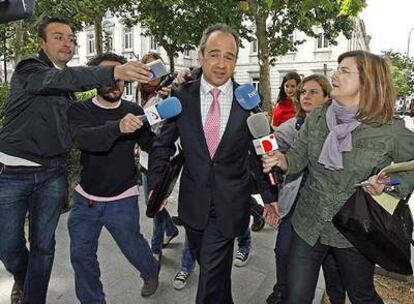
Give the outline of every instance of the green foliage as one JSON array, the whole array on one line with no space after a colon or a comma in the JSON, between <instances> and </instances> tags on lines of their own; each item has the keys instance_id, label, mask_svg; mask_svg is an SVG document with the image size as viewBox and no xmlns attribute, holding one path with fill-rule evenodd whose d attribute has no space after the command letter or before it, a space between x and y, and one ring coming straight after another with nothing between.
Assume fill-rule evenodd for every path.
<instances>
[{"instance_id":1,"label":"green foliage","mask_svg":"<svg viewBox=\"0 0 414 304\"><path fill-rule=\"evenodd\" d=\"M1 128L4 117L4 113L3 113L6 102L7 97L9 88L9 83L0 83L0 126Z\"/></svg>"},{"instance_id":2,"label":"green foliage","mask_svg":"<svg viewBox=\"0 0 414 304\"><path fill-rule=\"evenodd\" d=\"M414 94L414 60L400 53L391 50L384 52L384 56L388 59L392 66L392 74L395 87L398 96L408 96Z\"/></svg>"},{"instance_id":3,"label":"green foliage","mask_svg":"<svg viewBox=\"0 0 414 304\"><path fill-rule=\"evenodd\" d=\"M348 15L352 16L356 16L359 11L365 7L366 7L366 1L364 0L337 0L337 1L340 5L340 14Z\"/></svg>"},{"instance_id":4,"label":"green foliage","mask_svg":"<svg viewBox=\"0 0 414 304\"><path fill-rule=\"evenodd\" d=\"M140 23L146 31L143 35L150 35L155 36L157 41L165 50L171 59L179 53L185 50L193 49L198 46L203 30L210 25L219 22L227 23L245 36L247 29L242 26L243 14L237 10L236 4L234 0L209 1L189 0L135 0L134 3L136 8L132 14L130 9L125 9L121 14L124 18L124 22L128 25Z\"/></svg>"},{"instance_id":5,"label":"green foliage","mask_svg":"<svg viewBox=\"0 0 414 304\"><path fill-rule=\"evenodd\" d=\"M285 54L290 51L295 51L298 45L302 44L305 40L292 40L294 31L298 30L306 34L311 37L317 37L319 32L315 31L317 26L323 29L325 37L332 44L336 44L335 40L340 32L349 38L353 28L353 20L350 16L355 16L365 5L365 0L338 0L336 1L328 0L278 1L258 0L256 1L251 1L250 10L247 14L252 21L256 22L258 18L265 18L267 22L264 39L266 39L269 47L269 55L272 59L270 63L274 63L275 57ZM273 5L268 6L269 2Z\"/></svg>"}]
</instances>

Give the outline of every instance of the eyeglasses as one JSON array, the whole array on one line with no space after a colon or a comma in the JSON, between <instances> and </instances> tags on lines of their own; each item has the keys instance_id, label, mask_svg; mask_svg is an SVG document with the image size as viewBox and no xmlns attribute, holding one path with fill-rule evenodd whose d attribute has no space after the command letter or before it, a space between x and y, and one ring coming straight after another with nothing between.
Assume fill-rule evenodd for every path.
<instances>
[{"instance_id":1,"label":"eyeglasses","mask_svg":"<svg viewBox=\"0 0 414 304\"><path fill-rule=\"evenodd\" d=\"M321 91L317 89L311 89L307 90L303 89L299 91L300 95L304 95L307 94L312 95L316 95L320 93Z\"/></svg>"}]
</instances>

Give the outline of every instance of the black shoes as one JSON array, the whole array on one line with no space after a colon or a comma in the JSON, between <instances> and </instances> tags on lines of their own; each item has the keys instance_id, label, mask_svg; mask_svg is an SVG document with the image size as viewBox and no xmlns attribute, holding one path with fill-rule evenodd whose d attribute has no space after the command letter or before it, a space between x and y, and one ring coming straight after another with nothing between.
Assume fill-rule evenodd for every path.
<instances>
[{"instance_id":1,"label":"black shoes","mask_svg":"<svg viewBox=\"0 0 414 304\"><path fill-rule=\"evenodd\" d=\"M159 282L160 264L158 264L158 267L156 276L145 280L144 278L144 283L141 290L141 296L144 297L148 297L154 294L158 288Z\"/></svg>"},{"instance_id":2,"label":"black shoes","mask_svg":"<svg viewBox=\"0 0 414 304\"><path fill-rule=\"evenodd\" d=\"M278 293L272 292L268 297L266 300L266 303L269 304L280 304L282 303L280 293Z\"/></svg>"},{"instance_id":3,"label":"black shoes","mask_svg":"<svg viewBox=\"0 0 414 304\"><path fill-rule=\"evenodd\" d=\"M255 232L257 232L263 229L265 225L265 222L263 218L259 217L253 216L253 224L251 226L251 230Z\"/></svg>"}]
</instances>

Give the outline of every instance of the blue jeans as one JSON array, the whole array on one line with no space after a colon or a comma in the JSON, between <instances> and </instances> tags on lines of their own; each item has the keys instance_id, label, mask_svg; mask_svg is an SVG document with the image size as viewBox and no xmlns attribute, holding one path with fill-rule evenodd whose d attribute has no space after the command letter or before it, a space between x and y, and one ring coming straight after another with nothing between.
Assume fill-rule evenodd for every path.
<instances>
[{"instance_id":1,"label":"blue jeans","mask_svg":"<svg viewBox=\"0 0 414 304\"><path fill-rule=\"evenodd\" d=\"M288 275L290 270L288 267L289 258L291 254L291 244L292 236L294 232L291 224L291 220L295 209L296 203L295 203L287 215L282 220L279 226L274 250L276 259L276 275L277 281L274 287L274 292L279 293L282 303L285 299L286 301L288 285ZM336 261L332 253L329 250L322 264L323 271L325 278L327 294L332 304L345 304L345 291Z\"/></svg>"},{"instance_id":2,"label":"blue jeans","mask_svg":"<svg viewBox=\"0 0 414 304\"><path fill-rule=\"evenodd\" d=\"M24 303L33 303L40 304L46 302L47 291L54 259L55 247L55 232L62 209L67 191L67 172L65 168L60 168L39 169L30 173L30 169L23 173L11 173L4 170L0 175L0 257L6 268L14 277L15 281L24 284ZM24 229L25 217L28 210L29 214L29 232L30 252L27 248Z\"/></svg>"},{"instance_id":3,"label":"blue jeans","mask_svg":"<svg viewBox=\"0 0 414 304\"><path fill-rule=\"evenodd\" d=\"M312 303L318 279L320 268L328 252L331 251L339 268L342 281L352 303L357 304L383 304L383 302L376 292L374 285L374 269L375 265L367 259L355 248L337 248L321 244L319 241L312 247L293 231L290 255L288 266L289 271L288 278L288 297L286 303L291 304L295 304L299 303L308 304Z\"/></svg>"},{"instance_id":4,"label":"blue jeans","mask_svg":"<svg viewBox=\"0 0 414 304\"><path fill-rule=\"evenodd\" d=\"M156 214L153 220L153 233L151 241L151 248L153 253L160 253L162 250L162 246L164 239L164 233L168 236L174 236L179 233L178 229L174 224L168 211L164 207L164 209ZM148 179L146 173L142 173L142 180L144 191L144 196L145 204L148 205Z\"/></svg>"},{"instance_id":5,"label":"blue jeans","mask_svg":"<svg viewBox=\"0 0 414 304\"><path fill-rule=\"evenodd\" d=\"M88 200L74 190L73 197L73 206L69 218L68 223L71 245L70 243L71 262L75 272L75 278L76 294L81 303L95 304L104 302L105 297L100 279L100 271L96 254L98 246L98 240L103 226L108 230L127 259L141 274L144 279L148 279L157 276L158 263L153 257L147 241L140 232L139 218L138 197L134 196L111 202L97 202L89 208L88 204Z\"/></svg>"},{"instance_id":6,"label":"blue jeans","mask_svg":"<svg viewBox=\"0 0 414 304\"><path fill-rule=\"evenodd\" d=\"M194 251L190 248L188 240L186 235L184 245L182 252L181 259L181 264L180 271L183 271L188 273L192 273L194 269L196 259ZM238 250L245 254L249 254L251 247L251 235L250 228L248 227L243 235L238 237L237 239L238 243Z\"/></svg>"}]
</instances>

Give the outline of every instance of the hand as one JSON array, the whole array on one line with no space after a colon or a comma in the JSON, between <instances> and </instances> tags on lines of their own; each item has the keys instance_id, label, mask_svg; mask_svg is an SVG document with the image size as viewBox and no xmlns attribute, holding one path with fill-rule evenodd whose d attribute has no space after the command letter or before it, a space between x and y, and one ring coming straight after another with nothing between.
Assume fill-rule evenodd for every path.
<instances>
[{"instance_id":1,"label":"hand","mask_svg":"<svg viewBox=\"0 0 414 304\"><path fill-rule=\"evenodd\" d=\"M139 129L143 126L143 122L136 116L130 113L129 113L123 117L120 121L119 126L121 133L125 134L132 133Z\"/></svg>"},{"instance_id":2,"label":"hand","mask_svg":"<svg viewBox=\"0 0 414 304\"><path fill-rule=\"evenodd\" d=\"M287 163L286 158L284 154L276 150L277 151L270 152L262 156L263 172L267 173L271 171L272 167L277 166L283 170L284 171L288 170L287 169Z\"/></svg>"},{"instance_id":3,"label":"hand","mask_svg":"<svg viewBox=\"0 0 414 304\"><path fill-rule=\"evenodd\" d=\"M276 228L279 226L281 219L277 204L276 202L272 202L272 203L264 205L263 217L268 225L274 228Z\"/></svg>"},{"instance_id":4,"label":"hand","mask_svg":"<svg viewBox=\"0 0 414 304\"><path fill-rule=\"evenodd\" d=\"M169 85L169 86L161 88L157 93L161 96L169 96L171 92L172 85Z\"/></svg>"},{"instance_id":5,"label":"hand","mask_svg":"<svg viewBox=\"0 0 414 304\"><path fill-rule=\"evenodd\" d=\"M137 81L143 83L147 83L151 81L151 77L150 68L146 65L137 60L133 60L121 65L114 66L114 76L115 80L133 81Z\"/></svg>"},{"instance_id":6,"label":"hand","mask_svg":"<svg viewBox=\"0 0 414 304\"><path fill-rule=\"evenodd\" d=\"M371 195L376 196L381 194L384 190L386 186L385 183L391 180L390 179L384 172L380 172L379 174L371 176L368 180L368 183L363 186L363 190Z\"/></svg>"},{"instance_id":7,"label":"hand","mask_svg":"<svg viewBox=\"0 0 414 304\"><path fill-rule=\"evenodd\" d=\"M191 73L192 72L188 69L183 69L185 70L180 71L177 75L174 81L175 84L180 85L186 82L187 82L187 78Z\"/></svg>"}]
</instances>

